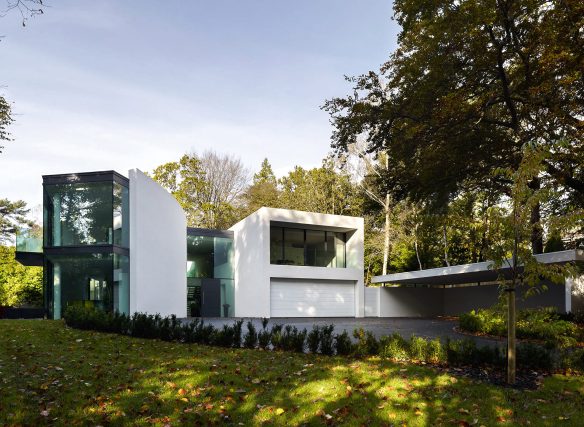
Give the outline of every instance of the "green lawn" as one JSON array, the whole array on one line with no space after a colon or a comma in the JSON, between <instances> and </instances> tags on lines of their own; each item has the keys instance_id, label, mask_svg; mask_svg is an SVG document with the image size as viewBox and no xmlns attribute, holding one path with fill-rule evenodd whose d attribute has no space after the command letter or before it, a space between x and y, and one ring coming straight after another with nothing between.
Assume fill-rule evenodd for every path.
<instances>
[{"instance_id":1,"label":"green lawn","mask_svg":"<svg viewBox=\"0 0 584 427\"><path fill-rule=\"evenodd\" d=\"M271 424L397 425L420 426L439 425L582 425L584 413L584 378L560 376L548 377L538 391L518 391L483 384L445 374L431 368L397 364L375 358L360 360L286 353L216 348L198 345L186 345L68 329L60 321L18 321L2 320L0 324L0 425L60 425L153 424L186 425L231 423L235 425Z\"/></svg>"}]
</instances>

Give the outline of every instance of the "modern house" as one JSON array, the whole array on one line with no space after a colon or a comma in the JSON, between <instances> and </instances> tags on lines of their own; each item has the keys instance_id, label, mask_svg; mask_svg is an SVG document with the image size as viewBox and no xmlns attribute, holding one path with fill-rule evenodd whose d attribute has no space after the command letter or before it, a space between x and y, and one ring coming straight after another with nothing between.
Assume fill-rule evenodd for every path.
<instances>
[{"instance_id":1,"label":"modern house","mask_svg":"<svg viewBox=\"0 0 584 427\"><path fill-rule=\"evenodd\" d=\"M142 172L135 169L129 171L128 178L111 171L43 176L43 236L30 233L18 234L16 257L22 264L43 266L45 311L48 318L59 319L68 305L81 304L124 313L145 312L182 317L422 317L459 314L474 308L487 307L495 303L499 295L498 279L510 273L504 268L496 270L488 262L373 277L374 287L364 287L364 220L360 218L262 207L227 230L213 230L187 227L185 213L172 195ZM519 306L554 306L562 312L584 307L584 279L568 277L563 285L550 284L548 291L519 302ZM535 256L539 262L547 264L584 262L584 253L581 249Z\"/></svg>"},{"instance_id":2,"label":"modern house","mask_svg":"<svg viewBox=\"0 0 584 427\"><path fill-rule=\"evenodd\" d=\"M59 319L68 304L92 305L108 311L159 313L163 315L218 317L305 317L362 317L364 312L363 251L363 219L359 218L268 208L260 209L227 230L210 230L187 227L185 214L172 195L140 171L129 170L128 178L112 171L43 176L43 236L17 235L17 260L26 265L43 266L46 317Z\"/></svg>"}]
</instances>

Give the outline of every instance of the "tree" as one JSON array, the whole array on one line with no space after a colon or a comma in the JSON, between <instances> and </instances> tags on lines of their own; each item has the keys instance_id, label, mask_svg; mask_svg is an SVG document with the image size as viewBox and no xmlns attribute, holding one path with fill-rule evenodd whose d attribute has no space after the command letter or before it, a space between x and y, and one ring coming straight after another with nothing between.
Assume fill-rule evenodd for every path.
<instances>
[{"instance_id":1,"label":"tree","mask_svg":"<svg viewBox=\"0 0 584 427\"><path fill-rule=\"evenodd\" d=\"M342 215L360 215L362 201L356 187L352 183L349 175L342 171L337 171L331 157L323 160L322 167L307 170L299 166L295 166L293 170L279 180L281 191L279 200L281 208L294 209L306 211Z\"/></svg>"},{"instance_id":2,"label":"tree","mask_svg":"<svg viewBox=\"0 0 584 427\"><path fill-rule=\"evenodd\" d=\"M32 222L25 217L30 212L26 207L26 203L21 200L12 202L7 199L0 199L0 244L5 244L13 242L14 235L18 227L25 226L31 226Z\"/></svg>"},{"instance_id":3,"label":"tree","mask_svg":"<svg viewBox=\"0 0 584 427\"><path fill-rule=\"evenodd\" d=\"M249 179L249 172L244 166L240 159L230 155L220 155L212 151L206 151L201 155L200 159L206 185L203 194L202 205L206 226L210 228L228 228L236 222L238 217L236 210L241 208L240 198L248 185Z\"/></svg>"},{"instance_id":4,"label":"tree","mask_svg":"<svg viewBox=\"0 0 584 427\"><path fill-rule=\"evenodd\" d=\"M236 220L237 216L235 211L238 207L238 199L247 183L247 172L240 161L230 156L222 156L210 151L199 157L195 154L185 154L178 162L171 162L161 165L154 170L152 174L153 179L170 191L185 211L189 226L211 228L229 228Z\"/></svg>"},{"instance_id":5,"label":"tree","mask_svg":"<svg viewBox=\"0 0 584 427\"><path fill-rule=\"evenodd\" d=\"M43 302L43 269L40 267L30 267L24 266L15 260L15 248L0 245L0 306L16 306L23 305L42 306Z\"/></svg>"},{"instance_id":6,"label":"tree","mask_svg":"<svg viewBox=\"0 0 584 427\"><path fill-rule=\"evenodd\" d=\"M563 284L566 277L577 276L577 269L572 265L543 265L537 262L529 245L532 233L532 214L534 206L540 206L550 200L558 198L557 189L551 186L533 188L532 181L540 177L545 169L551 153L535 145L525 145L521 163L517 169L501 169L496 172L505 175L512 183L508 204L507 214L500 216L497 225L500 239L490 247L490 258L494 260L494 268L509 268L511 272L511 279L501 278L501 282L507 295L508 316L507 321L507 382L511 384L515 383L516 363L516 291L519 286L528 286L527 295L533 293L541 284L545 278L553 283ZM552 218L549 224L542 223L538 218L540 228L553 230L552 234L583 220L584 214L582 210L567 218Z\"/></svg>"},{"instance_id":7,"label":"tree","mask_svg":"<svg viewBox=\"0 0 584 427\"><path fill-rule=\"evenodd\" d=\"M250 214L258 209L262 207L279 207L279 200L280 192L278 188L278 181L267 158L265 158L261 165L260 171L253 176L252 184L248 187L243 196L246 207L245 212L246 214Z\"/></svg>"},{"instance_id":8,"label":"tree","mask_svg":"<svg viewBox=\"0 0 584 427\"><path fill-rule=\"evenodd\" d=\"M553 1L533 0L465 0L458 2L426 2L419 0L397 0L394 4L395 18L402 28L398 38L398 48L378 73L372 72L351 80L354 84L354 95L329 100L324 107L331 115L335 130L332 137L334 148L343 151L360 137L366 139L368 152L387 152L391 166L385 177L386 185L396 199L409 198L431 202L436 206L444 206L455 196L465 191L495 190L502 194L510 194L512 183L505 177L491 173L498 168L518 169L523 157L522 148L527 142L545 147L551 155L545 160L545 170L529 184L536 189L541 179L549 179L569 194L574 203L584 206L584 83L584 35L581 30L584 3L578 0ZM535 253L542 250L542 230L537 227L541 207L535 204L530 219L532 226L532 247Z\"/></svg>"},{"instance_id":9,"label":"tree","mask_svg":"<svg viewBox=\"0 0 584 427\"><path fill-rule=\"evenodd\" d=\"M11 141L10 134L7 129L7 126L11 124L13 121L11 114L11 110L10 106L6 100L0 95L0 142L5 141ZM4 146L0 144L0 154Z\"/></svg>"}]
</instances>

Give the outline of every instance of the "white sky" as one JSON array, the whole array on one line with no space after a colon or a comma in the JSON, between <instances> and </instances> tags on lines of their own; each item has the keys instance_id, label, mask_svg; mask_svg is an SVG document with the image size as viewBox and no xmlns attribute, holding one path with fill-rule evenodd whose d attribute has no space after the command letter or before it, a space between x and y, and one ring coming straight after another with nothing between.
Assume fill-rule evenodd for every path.
<instances>
[{"instance_id":1,"label":"white sky","mask_svg":"<svg viewBox=\"0 0 584 427\"><path fill-rule=\"evenodd\" d=\"M348 95L350 88L342 75L354 75L377 69L395 47L397 28L391 17L391 2L379 0L299 0L295 1L255 0L177 1L49 0L45 15L29 20L23 29L19 15L14 10L0 20L0 93L12 103L15 121L10 130L15 141L7 143L0 157L0 198L21 199L33 206L42 202L41 175L113 169L125 175L131 167L149 171L160 164L178 159L184 152L210 150L237 155L254 172L266 156L279 176L296 166L315 167L329 151L331 129L327 114L319 109L327 98ZM0 0L0 10L5 7L5 0Z\"/></svg>"}]
</instances>

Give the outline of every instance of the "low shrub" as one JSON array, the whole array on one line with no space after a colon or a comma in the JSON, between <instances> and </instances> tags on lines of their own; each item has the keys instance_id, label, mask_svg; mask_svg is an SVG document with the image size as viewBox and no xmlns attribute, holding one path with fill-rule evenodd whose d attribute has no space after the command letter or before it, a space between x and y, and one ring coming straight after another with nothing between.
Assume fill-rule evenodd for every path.
<instances>
[{"instance_id":1,"label":"low shrub","mask_svg":"<svg viewBox=\"0 0 584 427\"><path fill-rule=\"evenodd\" d=\"M277 324L272 326L271 331L271 340L272 348L275 350L282 350L282 333L283 325L282 325Z\"/></svg>"},{"instance_id":2,"label":"low shrub","mask_svg":"<svg viewBox=\"0 0 584 427\"><path fill-rule=\"evenodd\" d=\"M357 342L354 348L354 354L361 357L371 355L377 355L379 352L379 343L371 331L364 331L364 328L354 329L353 336L357 341Z\"/></svg>"},{"instance_id":3,"label":"low shrub","mask_svg":"<svg viewBox=\"0 0 584 427\"><path fill-rule=\"evenodd\" d=\"M345 330L340 334L335 335L335 346L337 355L350 355L353 351L353 345L350 337L346 330Z\"/></svg>"},{"instance_id":4,"label":"low shrub","mask_svg":"<svg viewBox=\"0 0 584 427\"><path fill-rule=\"evenodd\" d=\"M258 334L254 325L252 321L248 321L247 324L247 331L245 335L244 334L243 343L244 347L252 349L256 347L258 344Z\"/></svg>"},{"instance_id":5,"label":"low shrub","mask_svg":"<svg viewBox=\"0 0 584 427\"><path fill-rule=\"evenodd\" d=\"M380 348L379 354L383 357L395 360L408 360L410 352L409 347L407 342L399 333L394 333L390 336L385 336L381 337L379 342Z\"/></svg>"},{"instance_id":6,"label":"low shrub","mask_svg":"<svg viewBox=\"0 0 584 427\"><path fill-rule=\"evenodd\" d=\"M307 345L310 352L315 354L318 352L320 345L320 329L318 326L314 325L312 330L308 333L307 338Z\"/></svg>"},{"instance_id":7,"label":"low shrub","mask_svg":"<svg viewBox=\"0 0 584 427\"><path fill-rule=\"evenodd\" d=\"M134 313L131 317L117 313L109 313L90 307L71 305L65 309L63 317L69 327L116 333L145 338L155 338L167 341L208 344L230 348L238 348L242 345L247 348L259 348L281 350L304 352L307 348L312 353L365 356L376 355L399 361L416 361L436 364L446 362L452 366L495 366L502 369L506 364L505 352L502 348L488 346L480 347L472 340L447 340L444 345L437 339L430 340L414 335L408 341L397 333L382 337L378 341L372 333L361 328L352 332L357 343L353 343L347 331L334 335L334 325L314 326L309 333L305 328L301 331L292 326L275 325L269 330L267 319L262 319L262 329L258 333L252 321L247 323L247 331L242 339L243 321L238 320L219 329L198 319L183 323L174 316L164 317L142 313ZM517 349L517 364L519 369L550 371L561 369L584 372L584 349L548 347L532 343L520 343ZM539 319L534 323L545 323L555 313L545 312L534 315L528 313L521 318ZM558 328L566 327L560 323Z\"/></svg>"},{"instance_id":8,"label":"low shrub","mask_svg":"<svg viewBox=\"0 0 584 427\"><path fill-rule=\"evenodd\" d=\"M553 369L556 364L553 350L543 347L543 346L531 343L522 343L517 346L517 366L528 369L549 371Z\"/></svg>"},{"instance_id":9,"label":"low shrub","mask_svg":"<svg viewBox=\"0 0 584 427\"><path fill-rule=\"evenodd\" d=\"M234 330L233 331L233 342L232 346L235 348L240 348L242 344L242 327L244 322L240 318L240 320L235 321L233 325Z\"/></svg>"},{"instance_id":10,"label":"low shrub","mask_svg":"<svg viewBox=\"0 0 584 427\"><path fill-rule=\"evenodd\" d=\"M520 339L532 339L544 341L547 347L557 347L564 348L572 346L584 340L584 330L575 323L576 315L559 315L554 308L540 308L538 309L524 309L519 311L517 317L516 336ZM507 332L506 321L506 312L504 306L498 304L490 309L482 309L459 315L459 327L463 330L473 333L481 333L499 336L506 336Z\"/></svg>"},{"instance_id":11,"label":"low shrub","mask_svg":"<svg viewBox=\"0 0 584 427\"><path fill-rule=\"evenodd\" d=\"M334 338L333 334L334 328L333 324L326 326L322 326L320 334L320 350L321 354L326 355L333 355L335 351L334 346Z\"/></svg>"}]
</instances>

